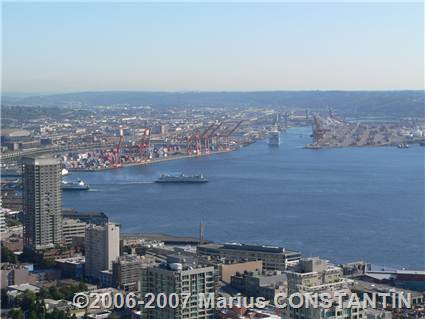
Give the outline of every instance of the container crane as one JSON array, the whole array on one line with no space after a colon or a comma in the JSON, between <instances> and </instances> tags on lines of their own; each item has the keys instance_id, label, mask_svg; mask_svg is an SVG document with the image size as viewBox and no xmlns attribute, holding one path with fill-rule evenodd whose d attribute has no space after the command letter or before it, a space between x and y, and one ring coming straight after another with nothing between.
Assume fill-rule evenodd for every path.
<instances>
[{"instance_id":1,"label":"container crane","mask_svg":"<svg viewBox=\"0 0 425 319\"><path fill-rule=\"evenodd\" d=\"M210 133L209 133L207 137L208 151L211 144L214 143L213 139L214 139L216 132L220 129L224 122L221 122L217 124L215 128L214 127Z\"/></svg>"},{"instance_id":2,"label":"container crane","mask_svg":"<svg viewBox=\"0 0 425 319\"><path fill-rule=\"evenodd\" d=\"M121 159L121 149L122 145L124 142L124 137L123 130L124 129L120 128L119 133L119 140L117 145L115 149L114 155L112 158L113 161L112 166L114 168L118 168L122 166Z\"/></svg>"},{"instance_id":3,"label":"container crane","mask_svg":"<svg viewBox=\"0 0 425 319\"><path fill-rule=\"evenodd\" d=\"M192 135L187 138L187 153L190 155L196 154L199 155L201 151L201 142L200 133L198 129L196 129Z\"/></svg>"},{"instance_id":4,"label":"container crane","mask_svg":"<svg viewBox=\"0 0 425 319\"><path fill-rule=\"evenodd\" d=\"M240 120L234 127L229 130L225 131L224 133L219 136L223 138L224 138L224 145L226 150L228 150L230 148L229 137L239 128L243 121L244 120Z\"/></svg>"},{"instance_id":5,"label":"container crane","mask_svg":"<svg viewBox=\"0 0 425 319\"><path fill-rule=\"evenodd\" d=\"M203 143L205 153L207 153L209 150L209 135L211 130L215 127L216 123L212 123L214 124L209 125L200 136L201 142L201 146Z\"/></svg>"},{"instance_id":6,"label":"container crane","mask_svg":"<svg viewBox=\"0 0 425 319\"><path fill-rule=\"evenodd\" d=\"M149 150L150 146L150 136L151 136L149 128L146 128L143 133L143 135L139 144L138 145L139 153L141 160L148 160L149 158L149 152L146 152Z\"/></svg>"}]
</instances>

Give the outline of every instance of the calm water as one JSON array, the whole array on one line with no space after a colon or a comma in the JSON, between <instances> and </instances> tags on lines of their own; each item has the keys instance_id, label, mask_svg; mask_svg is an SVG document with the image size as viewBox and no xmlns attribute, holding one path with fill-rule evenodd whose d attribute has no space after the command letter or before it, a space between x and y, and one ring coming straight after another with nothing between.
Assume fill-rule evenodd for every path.
<instances>
[{"instance_id":1,"label":"calm water","mask_svg":"<svg viewBox=\"0 0 425 319\"><path fill-rule=\"evenodd\" d=\"M82 178L93 187L89 192L64 193L64 206L86 210L101 210L108 214L111 220L121 223L124 232L158 232L197 236L201 217L206 223L206 238L217 241L234 241L271 244L299 250L306 255L318 255L339 262L361 260L391 266L411 268L424 268L424 148L414 146L408 149L398 149L394 147L311 150L301 148L310 141L310 128L295 128L283 135L283 144L278 148L271 148L263 140L236 152L207 157L179 160L117 170L92 173L74 173L68 179ZM161 185L152 182L162 173L177 173L193 174L204 173L211 182L203 185Z\"/></svg>"}]
</instances>

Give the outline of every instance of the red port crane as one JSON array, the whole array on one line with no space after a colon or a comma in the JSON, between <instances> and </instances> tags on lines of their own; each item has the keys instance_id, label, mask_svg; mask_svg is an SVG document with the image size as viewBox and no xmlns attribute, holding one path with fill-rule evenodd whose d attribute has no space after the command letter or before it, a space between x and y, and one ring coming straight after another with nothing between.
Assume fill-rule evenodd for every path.
<instances>
[{"instance_id":1,"label":"red port crane","mask_svg":"<svg viewBox=\"0 0 425 319\"><path fill-rule=\"evenodd\" d=\"M148 153L150 146L150 136L151 136L149 128L146 128L143 133L143 135L138 145L139 151L139 153L141 160L148 160L149 158L149 151Z\"/></svg>"},{"instance_id":2,"label":"red port crane","mask_svg":"<svg viewBox=\"0 0 425 319\"><path fill-rule=\"evenodd\" d=\"M118 143L115 149L114 155L112 158L113 161L112 166L113 168L117 168L122 166L121 159L121 149L122 145L124 142L124 136L122 128L120 128L119 134L120 134Z\"/></svg>"},{"instance_id":3,"label":"red port crane","mask_svg":"<svg viewBox=\"0 0 425 319\"><path fill-rule=\"evenodd\" d=\"M188 137L187 140L187 151L188 155L193 155L194 153L198 155L201 153L201 135L198 129L195 129L193 134Z\"/></svg>"},{"instance_id":4,"label":"red port crane","mask_svg":"<svg viewBox=\"0 0 425 319\"><path fill-rule=\"evenodd\" d=\"M209 136L210 132L214 127L216 124L217 123L212 123L214 124L209 125L200 136L201 142L201 147L203 143L205 153L207 153L209 150Z\"/></svg>"},{"instance_id":5,"label":"red port crane","mask_svg":"<svg viewBox=\"0 0 425 319\"><path fill-rule=\"evenodd\" d=\"M201 144L203 143L205 153L208 153L210 149L210 144L212 143L212 139L214 135L221 126L222 126L223 122L219 122L221 123L214 123L209 126L201 135Z\"/></svg>"},{"instance_id":6,"label":"red port crane","mask_svg":"<svg viewBox=\"0 0 425 319\"><path fill-rule=\"evenodd\" d=\"M211 132L209 132L208 136L206 138L208 147L208 151L211 144L214 143L213 139L217 136L216 133L221 127L222 126L224 122L221 122L217 124L215 128L213 128Z\"/></svg>"},{"instance_id":7,"label":"red port crane","mask_svg":"<svg viewBox=\"0 0 425 319\"><path fill-rule=\"evenodd\" d=\"M224 138L224 146L227 151L230 147L229 142L229 137L239 128L243 121L244 120L240 120L234 127L229 130L226 130L222 135L221 133L220 137Z\"/></svg>"}]
</instances>

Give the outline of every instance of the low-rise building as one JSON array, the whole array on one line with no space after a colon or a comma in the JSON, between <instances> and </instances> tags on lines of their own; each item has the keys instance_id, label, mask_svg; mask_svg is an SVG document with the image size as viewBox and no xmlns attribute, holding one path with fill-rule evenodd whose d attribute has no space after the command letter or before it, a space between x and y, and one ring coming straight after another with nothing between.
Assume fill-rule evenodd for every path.
<instances>
[{"instance_id":1,"label":"low-rise building","mask_svg":"<svg viewBox=\"0 0 425 319\"><path fill-rule=\"evenodd\" d=\"M263 310L249 309L242 307L234 307L230 309L223 309L218 312L218 318L221 319L281 319L279 318L281 317L276 314L271 312L267 312Z\"/></svg>"},{"instance_id":2,"label":"low-rise building","mask_svg":"<svg viewBox=\"0 0 425 319\"><path fill-rule=\"evenodd\" d=\"M62 233L63 239L65 244L70 245L73 243L73 238L75 237L84 238L85 236L85 231L87 224L77 219L64 218L63 220L62 227Z\"/></svg>"},{"instance_id":3,"label":"low-rise building","mask_svg":"<svg viewBox=\"0 0 425 319\"><path fill-rule=\"evenodd\" d=\"M23 248L23 240L22 236L10 236L6 238L2 237L1 244L8 249L13 252L22 252Z\"/></svg>"},{"instance_id":4,"label":"low-rise building","mask_svg":"<svg viewBox=\"0 0 425 319\"><path fill-rule=\"evenodd\" d=\"M40 288L32 284L27 283L23 283L23 284L16 285L12 285L8 287L7 288L6 294L9 301L12 301L22 294L27 290L31 291L36 294L40 291Z\"/></svg>"},{"instance_id":5,"label":"low-rise building","mask_svg":"<svg viewBox=\"0 0 425 319\"><path fill-rule=\"evenodd\" d=\"M292 251L281 247L258 245L249 245L237 243L221 244L217 244L211 243L211 244L198 245L197 250L198 254L206 256L210 256L228 259L229 260L245 260L252 261L259 260L263 261L263 268L267 270L278 270L285 271L289 265L293 265L297 263L301 257L300 253L296 251Z\"/></svg>"},{"instance_id":6,"label":"low-rise building","mask_svg":"<svg viewBox=\"0 0 425 319\"><path fill-rule=\"evenodd\" d=\"M95 304L98 306L94 307L88 307L84 310L86 310L86 317L88 317L88 314L99 314L104 312L107 311L113 310L114 306L113 302L110 303L106 302L99 302L99 296L102 300L106 300L109 297L113 297L119 293L119 291L113 288L99 288L101 289L97 289L84 292L85 294L89 296L89 305Z\"/></svg>"},{"instance_id":7,"label":"low-rise building","mask_svg":"<svg viewBox=\"0 0 425 319\"><path fill-rule=\"evenodd\" d=\"M391 312L390 311L380 310L369 308L366 311L366 319L392 319L393 317Z\"/></svg>"},{"instance_id":8,"label":"low-rise building","mask_svg":"<svg viewBox=\"0 0 425 319\"><path fill-rule=\"evenodd\" d=\"M136 255L125 255L117 258L112 264L112 283L113 287L126 291L140 291L141 287L141 283L142 273L145 268L150 267L155 265L155 260L152 258L143 257Z\"/></svg>"},{"instance_id":9,"label":"low-rise building","mask_svg":"<svg viewBox=\"0 0 425 319\"><path fill-rule=\"evenodd\" d=\"M346 299L342 300L342 304L339 304L338 294L347 296L348 300L351 298L352 292L350 288L353 282L351 280L344 278L342 269L333 265L326 261L316 257L314 258L302 258L295 269L286 272L288 287L288 299L294 294L301 294L305 299L307 295L317 295L327 293L330 297L331 307L323 307L305 304L301 307L295 307L287 306L282 312L282 319L292 319L296 318L311 319L362 319L366 318L365 309L357 304L350 304Z\"/></svg>"},{"instance_id":10,"label":"low-rise building","mask_svg":"<svg viewBox=\"0 0 425 319\"><path fill-rule=\"evenodd\" d=\"M3 263L1 267L1 289L5 289L10 286L18 286L22 284L32 284L38 281L39 277L31 272L29 268L24 265L19 265Z\"/></svg>"},{"instance_id":11,"label":"low-rise building","mask_svg":"<svg viewBox=\"0 0 425 319\"><path fill-rule=\"evenodd\" d=\"M113 282L112 271L108 269L100 271L99 271L98 275L98 279L99 285L101 288L109 288L113 286Z\"/></svg>"},{"instance_id":12,"label":"low-rise building","mask_svg":"<svg viewBox=\"0 0 425 319\"><path fill-rule=\"evenodd\" d=\"M62 212L64 218L75 219L77 219L88 224L104 225L104 224L108 223L108 218L106 214L102 212L92 211L79 211L72 209L63 209Z\"/></svg>"},{"instance_id":13,"label":"low-rise building","mask_svg":"<svg viewBox=\"0 0 425 319\"><path fill-rule=\"evenodd\" d=\"M236 261L226 261L219 265L219 272L221 281L227 283L231 283L231 277L239 273L249 272L254 271L262 273L263 269L263 263L260 259L255 261L244 261L240 262Z\"/></svg>"},{"instance_id":14,"label":"low-rise building","mask_svg":"<svg viewBox=\"0 0 425 319\"><path fill-rule=\"evenodd\" d=\"M83 256L75 256L77 257L64 258L55 260L56 266L60 269L62 273L62 277L67 278L72 278L79 279L83 277L84 275L85 257Z\"/></svg>"},{"instance_id":15,"label":"low-rise building","mask_svg":"<svg viewBox=\"0 0 425 319\"><path fill-rule=\"evenodd\" d=\"M270 273L263 273L255 271L253 272L238 273L231 277L231 286L236 289L242 292L245 296L252 297L263 297L270 301L274 301L275 296L278 294L286 294L286 275L278 271Z\"/></svg>"},{"instance_id":16,"label":"low-rise building","mask_svg":"<svg viewBox=\"0 0 425 319\"><path fill-rule=\"evenodd\" d=\"M372 298L373 295L378 295L377 299L379 304L382 304L382 298L377 294L384 293L389 293L393 295L399 296L410 296L412 307L419 306L424 306L424 293L407 289L399 288L387 284L371 283L366 281L358 280L354 280L352 288L352 291L360 295L368 294ZM395 306L398 307L399 298L395 298Z\"/></svg>"}]
</instances>

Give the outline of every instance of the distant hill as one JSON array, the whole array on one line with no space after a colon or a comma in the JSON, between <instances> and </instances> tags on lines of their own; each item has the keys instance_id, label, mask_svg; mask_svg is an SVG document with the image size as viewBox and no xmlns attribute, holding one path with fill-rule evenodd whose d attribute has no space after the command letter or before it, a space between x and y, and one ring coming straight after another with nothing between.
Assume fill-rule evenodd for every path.
<instances>
[{"instance_id":1,"label":"distant hill","mask_svg":"<svg viewBox=\"0 0 425 319\"><path fill-rule=\"evenodd\" d=\"M404 91L269 91L247 92L148 92L130 91L86 92L24 97L13 97L3 96L2 105L39 106L88 106L111 105L150 106L155 108L170 107L200 107L263 106L278 107L283 106L297 108L315 109L331 107L341 113L363 115L417 116L424 116L424 91L408 90Z\"/></svg>"}]
</instances>

